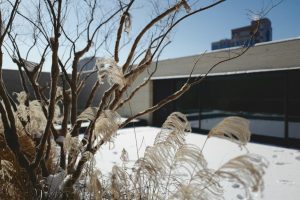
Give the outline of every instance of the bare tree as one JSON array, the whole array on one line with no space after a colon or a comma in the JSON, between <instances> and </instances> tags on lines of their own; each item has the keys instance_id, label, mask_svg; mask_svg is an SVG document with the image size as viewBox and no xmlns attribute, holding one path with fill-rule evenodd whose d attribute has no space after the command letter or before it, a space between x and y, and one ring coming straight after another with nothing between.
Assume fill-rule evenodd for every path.
<instances>
[{"instance_id":1,"label":"bare tree","mask_svg":"<svg viewBox=\"0 0 300 200\"><path fill-rule=\"evenodd\" d=\"M168 103L178 98L193 86L203 81L206 76L190 79L176 92L155 105L138 113L122 122L117 111L137 93L150 79L155 72L158 63L153 64L169 41L168 37L176 25L193 15L221 4L224 0L215 1L204 4L198 1L177 0L161 2L159 1L143 2L132 0L125 1L121 0L107 2L94 0L78 1L63 0L15 1L6 0L3 4L7 12L0 12L1 31L0 44L0 91L1 101L0 105L1 119L0 146L1 144L0 170L4 169L4 165L13 166L13 170L6 173L17 174L20 178L7 178L10 185L2 190L9 191L3 198L12 195L19 195L23 198L30 198L30 193L34 191L34 198L53 199L59 198L72 199L90 193L90 198L139 199L147 198L142 183L141 175L129 191L123 191L119 188L115 188L119 177L112 177L112 183L110 189L105 190L98 179L93 179L93 174L83 175L87 164L100 147L110 141L118 129L123 127L135 118L159 109ZM81 77L83 68L78 70L79 60L86 56L100 55L104 55L96 64L96 72L99 78L91 89L83 112L78 114L78 97L90 76ZM17 94L16 102L7 91L2 78L3 48L9 54L12 61L17 65L24 91ZM152 18L138 27L134 27L134 14L142 5ZM45 64L51 67L49 93L38 80ZM108 81L110 85L106 90L97 107L91 107L97 89L103 87L102 81ZM230 166L230 162L224 169L206 176L208 183L215 182L214 175L235 177L225 168ZM237 161L244 164L249 162L252 167L244 169L257 172L257 184L261 183L261 173L250 163L251 157L242 157ZM83 177L99 189L96 193L89 192L87 185L81 187L79 180ZM145 81L139 84L135 83L138 77L146 71L152 65L154 69L148 76ZM236 55L213 65L211 70L221 63L241 56L248 50L249 46L243 49ZM78 135L83 121L90 121L89 125L80 141ZM181 124L186 122L185 118L180 115L176 115ZM183 148L181 142L179 146L172 146L172 152ZM178 131L182 133L188 129L186 124ZM32 97L28 88L28 82L34 91ZM134 90L128 90L134 83L138 85ZM114 173L121 173L118 168L114 168ZM196 162L201 156L201 150L197 155ZM25 180L31 180L26 185L22 184ZM237 136L242 142L249 141ZM55 124L60 124L61 128L55 128ZM175 194L165 194L168 198ZM213 132L210 136L219 135ZM138 29L131 33L132 28ZM178 196L181 191L177 188ZM157 150L162 147L156 145ZM244 136L249 133L240 133ZM155 190L156 184L151 193Z\"/></svg>"}]
</instances>

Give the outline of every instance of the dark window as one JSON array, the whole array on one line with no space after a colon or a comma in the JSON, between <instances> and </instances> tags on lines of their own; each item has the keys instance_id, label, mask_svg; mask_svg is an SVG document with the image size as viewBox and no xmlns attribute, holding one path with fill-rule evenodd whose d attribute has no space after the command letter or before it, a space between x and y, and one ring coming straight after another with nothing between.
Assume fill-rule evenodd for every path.
<instances>
[{"instance_id":1,"label":"dark window","mask_svg":"<svg viewBox=\"0 0 300 200\"><path fill-rule=\"evenodd\" d=\"M175 109L188 114L192 122L193 127L202 129L209 130L225 117L235 115L244 117L250 120L251 124L251 130L254 134L263 135L267 135L277 137L284 137L284 108L283 104L284 96L284 76L279 73L254 73L250 74L225 76L218 76L210 77L200 85L194 87L186 94L176 101L175 105ZM176 85L178 89L184 80L177 80Z\"/></svg>"},{"instance_id":2,"label":"dark window","mask_svg":"<svg viewBox=\"0 0 300 200\"><path fill-rule=\"evenodd\" d=\"M194 132L207 132L219 122L227 116L240 116L250 120L250 129L253 135L260 140L267 142L285 145L295 145L299 147L300 132L300 70L291 70L289 71L266 72L232 75L210 76L202 83L194 87L180 98L166 107L161 111L154 115L154 120L161 119L161 124L167 115L173 111L180 111L187 115ZM154 81L154 96L158 96L156 91L159 91L161 97L171 93L180 88L187 79L172 79L165 82L159 81Z\"/></svg>"},{"instance_id":3,"label":"dark window","mask_svg":"<svg viewBox=\"0 0 300 200\"><path fill-rule=\"evenodd\" d=\"M291 138L295 138L300 139L300 71L290 71L288 74L288 92L287 90L288 96L288 109L287 107L288 112L289 120L288 118L289 123L288 125L289 137Z\"/></svg>"}]
</instances>

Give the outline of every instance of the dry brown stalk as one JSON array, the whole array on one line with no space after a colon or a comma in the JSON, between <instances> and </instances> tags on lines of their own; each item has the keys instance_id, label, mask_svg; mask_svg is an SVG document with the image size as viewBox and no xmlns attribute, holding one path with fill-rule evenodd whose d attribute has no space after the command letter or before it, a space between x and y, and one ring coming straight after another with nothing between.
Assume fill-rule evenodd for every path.
<instances>
[{"instance_id":1,"label":"dry brown stalk","mask_svg":"<svg viewBox=\"0 0 300 200\"><path fill-rule=\"evenodd\" d=\"M94 154L104 145L112 141L118 129L127 125L131 120L154 111L179 98L193 86L202 82L211 71L220 64L244 55L250 49L249 45L236 55L214 64L205 75L191 79L194 68L188 80L180 89L151 107L134 114L123 122L116 111L132 99L142 87L148 83L159 66L158 59L165 46L169 44L168 37L173 29L186 18L221 4L225 0L219 0L202 7L185 0L176 0L165 3L160 7L155 1L151 2L152 16L130 40L122 34L132 35L129 31L134 25L133 13L139 8L138 1L133 0L127 1L120 0L103 2L95 0L84 1L42 0L30 2L30 10L24 1L14 0L3 3L7 12L2 12L4 7L0 9L0 115L0 184L8 180L13 184L0 190L10 191L7 197L0 194L0 198L8 198L15 192L15 198L21 199L19 193L28 198L28 192L36 191L34 199L51 199L86 198L89 194L89 198L140 199L154 198L171 199L188 195L191 191L200 186L208 193L196 193L189 198L206 198L206 194L216 197L220 188L209 185L218 183L218 178L234 178L246 186L250 184L255 189L261 187L262 165L255 165L250 160L256 156L243 156L230 161L218 170L214 171L206 168L206 162L201 150L184 142L186 131L191 131L186 117L179 113L173 113L166 122L152 147L148 148L144 156L136 161L135 170L130 174L124 170L128 157L125 153L122 157L124 168L115 166L107 183L95 176L100 174L92 170ZM209 137L216 136L231 140L244 146L249 140L248 127L239 120L240 126L231 125L234 118L229 118L210 132ZM3 81L3 62L4 56L3 47L18 68L23 91L17 94L17 102L10 96ZM97 55L106 52L113 57L102 56L92 72L82 78L83 70L87 63L80 70L77 65L84 56ZM91 87L83 112L78 114L78 98L94 73L98 73L99 80ZM248 177L244 176L239 179L229 169L244 168L246 172L250 172L254 178L247 182ZM45 65L51 67L49 84L40 80L42 70ZM105 80L109 85L95 108L93 104L99 88L104 90L106 86L101 85ZM124 45L130 46L122 65L120 61ZM145 74L148 70L152 70L144 81L132 88L139 78ZM84 121L89 123L82 138L78 135ZM184 171L190 179L180 177L180 170ZM25 29L33 32L29 37ZM39 56L37 64L29 60L34 60ZM207 192L207 188L217 193ZM24 180L29 182L23 186ZM156 63L151 62L156 59Z\"/></svg>"}]
</instances>

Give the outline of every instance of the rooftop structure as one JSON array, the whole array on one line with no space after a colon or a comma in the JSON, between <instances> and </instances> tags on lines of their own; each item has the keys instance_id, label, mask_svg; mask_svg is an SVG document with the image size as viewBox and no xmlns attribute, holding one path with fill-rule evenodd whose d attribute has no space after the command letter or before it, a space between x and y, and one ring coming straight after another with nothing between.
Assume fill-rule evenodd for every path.
<instances>
[{"instance_id":1,"label":"rooftop structure","mask_svg":"<svg viewBox=\"0 0 300 200\"><path fill-rule=\"evenodd\" d=\"M253 40L250 41L250 40L252 33L255 29L258 21L253 20L249 26L248 26L237 28L231 30L231 39L225 39L215 42L213 42L211 47L212 49L213 50L226 48L238 46L242 46L250 43L252 45L257 43L271 41L272 39L272 31L271 22L268 18L264 18L259 20L260 26L259 24L259 28L254 36Z\"/></svg>"}]
</instances>

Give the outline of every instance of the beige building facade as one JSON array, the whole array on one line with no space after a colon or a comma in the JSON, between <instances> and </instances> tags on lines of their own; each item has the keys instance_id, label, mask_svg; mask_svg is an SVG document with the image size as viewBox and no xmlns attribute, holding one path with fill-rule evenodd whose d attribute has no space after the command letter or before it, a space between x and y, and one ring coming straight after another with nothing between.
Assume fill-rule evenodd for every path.
<instances>
[{"instance_id":1,"label":"beige building facade","mask_svg":"<svg viewBox=\"0 0 300 200\"><path fill-rule=\"evenodd\" d=\"M278 71L283 70L295 70L300 69L300 38L295 38L286 40L261 43L257 44L249 49L245 54L237 58L220 64L213 69L207 76L216 76L253 73ZM158 61L158 69L147 85L142 88L130 102L130 106L129 104L124 105L119 111L123 116L130 116L132 112L134 114L153 106L153 82L156 80L160 80L182 78L187 78L190 74L196 62L197 62L192 77L202 76L208 72L215 64L224 60L235 56L241 53L245 49L239 48L229 48L192 56L164 60ZM144 73L135 83L131 88L135 88L140 83L148 77L148 73ZM152 124L153 120L153 114L149 114L141 117L141 119L147 120L148 124ZM155 63L153 63L151 69L154 67Z\"/></svg>"}]
</instances>

